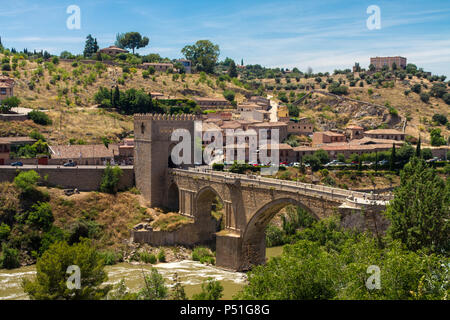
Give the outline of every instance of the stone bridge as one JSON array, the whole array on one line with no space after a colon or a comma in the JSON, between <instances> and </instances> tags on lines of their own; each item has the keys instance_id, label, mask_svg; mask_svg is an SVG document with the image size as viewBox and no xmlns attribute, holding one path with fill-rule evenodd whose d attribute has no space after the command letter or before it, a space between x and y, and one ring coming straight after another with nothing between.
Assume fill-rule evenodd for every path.
<instances>
[{"instance_id":1,"label":"stone bridge","mask_svg":"<svg viewBox=\"0 0 450 320\"><path fill-rule=\"evenodd\" d=\"M265 228L278 211L287 205L291 204L305 208L315 219L321 219L334 214L341 214L343 226L372 229L371 230L383 229L383 221L378 213L385 208L386 201L374 198L369 194L328 187L254 176L192 168L178 169L169 167L168 163L173 144L170 140L170 132L180 127L193 132L193 118L186 116L169 116L137 115L135 119L135 173L137 186L150 206L166 207L192 218L194 222L180 229L178 234L170 234L174 244L194 245L205 244L215 246L217 266L238 270L249 270L250 266L265 263ZM224 205L224 229L218 232L215 221L211 214L213 202L218 197ZM153 231L133 232L134 241L159 245L168 243L154 237Z\"/></svg>"},{"instance_id":2,"label":"stone bridge","mask_svg":"<svg viewBox=\"0 0 450 320\"><path fill-rule=\"evenodd\" d=\"M216 257L218 266L239 270L249 269L253 265L265 263L265 229L273 217L284 207L290 204L304 208L316 219L320 219L336 214L341 214L345 226L374 229L383 225L378 213L385 208L386 200L376 200L372 195L335 188L267 178L212 171L171 169L169 183L167 187L169 199L173 209L178 209L179 213L192 218L199 226L199 232L211 216L211 208L214 200L217 196L223 204L224 216L224 230L215 233L216 241ZM206 240L211 239L211 234L205 234L202 238Z\"/></svg>"}]
</instances>

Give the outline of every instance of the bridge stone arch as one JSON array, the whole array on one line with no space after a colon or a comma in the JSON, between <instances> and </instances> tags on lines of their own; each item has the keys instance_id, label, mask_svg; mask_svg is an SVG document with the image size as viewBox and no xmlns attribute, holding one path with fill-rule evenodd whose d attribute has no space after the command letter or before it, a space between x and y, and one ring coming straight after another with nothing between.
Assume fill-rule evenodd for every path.
<instances>
[{"instance_id":1,"label":"bridge stone arch","mask_svg":"<svg viewBox=\"0 0 450 320\"><path fill-rule=\"evenodd\" d=\"M280 210L289 205L292 205L300 207L306 210L311 216L317 220L319 220L319 218L311 209L296 198L289 197L285 197L269 201L262 205L253 215L243 232L241 251L242 263L240 269L243 270L249 270L254 265L265 263L265 253L266 249L265 240L265 229L269 223Z\"/></svg>"},{"instance_id":2,"label":"bridge stone arch","mask_svg":"<svg viewBox=\"0 0 450 320\"><path fill-rule=\"evenodd\" d=\"M195 208L194 219L204 219L210 216L212 205L217 196L221 202L224 203L220 193L211 186L205 186L196 193L195 200Z\"/></svg>"}]
</instances>

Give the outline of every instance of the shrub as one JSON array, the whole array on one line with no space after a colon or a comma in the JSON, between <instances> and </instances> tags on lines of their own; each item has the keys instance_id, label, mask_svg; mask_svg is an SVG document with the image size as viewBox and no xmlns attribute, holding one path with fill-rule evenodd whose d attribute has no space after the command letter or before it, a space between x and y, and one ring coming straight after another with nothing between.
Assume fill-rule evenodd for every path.
<instances>
[{"instance_id":1,"label":"shrub","mask_svg":"<svg viewBox=\"0 0 450 320\"><path fill-rule=\"evenodd\" d=\"M193 250L192 254L192 258L194 261L198 261L202 263L208 263L213 265L215 264L215 260L214 255L211 251L210 249L203 247L197 247Z\"/></svg>"},{"instance_id":2,"label":"shrub","mask_svg":"<svg viewBox=\"0 0 450 320\"><path fill-rule=\"evenodd\" d=\"M10 229L9 225L2 223L1 222L0 229L0 241L6 240L8 237L10 233Z\"/></svg>"},{"instance_id":3,"label":"shrub","mask_svg":"<svg viewBox=\"0 0 450 320\"><path fill-rule=\"evenodd\" d=\"M267 247L271 247L278 246L284 244L283 238L284 234L282 230L276 226L272 225L268 224L270 225L266 228L266 245Z\"/></svg>"},{"instance_id":4,"label":"shrub","mask_svg":"<svg viewBox=\"0 0 450 320\"><path fill-rule=\"evenodd\" d=\"M117 193L119 180L120 180L120 177L123 173L121 168L117 166L113 167L112 167L108 164L104 171L102 178L102 180L100 186L100 191L103 192L113 194Z\"/></svg>"},{"instance_id":5,"label":"shrub","mask_svg":"<svg viewBox=\"0 0 450 320\"><path fill-rule=\"evenodd\" d=\"M45 125L49 125L53 123L52 122L48 115L46 113L39 111L34 110L29 113L28 116L31 120L37 124Z\"/></svg>"},{"instance_id":6,"label":"shrub","mask_svg":"<svg viewBox=\"0 0 450 320\"><path fill-rule=\"evenodd\" d=\"M32 225L40 229L47 230L50 228L54 220L50 204L46 202L39 202L31 207L31 210L28 214L26 223Z\"/></svg>"},{"instance_id":7,"label":"shrub","mask_svg":"<svg viewBox=\"0 0 450 320\"><path fill-rule=\"evenodd\" d=\"M430 94L427 92L423 92L420 94L420 98L424 103L428 103L430 98Z\"/></svg>"},{"instance_id":8,"label":"shrub","mask_svg":"<svg viewBox=\"0 0 450 320\"><path fill-rule=\"evenodd\" d=\"M167 299L168 295L168 290L165 283L163 276L158 273L157 269L152 268L150 275L144 275L144 281L145 285L143 289L138 293L138 298L141 300L162 300Z\"/></svg>"},{"instance_id":9,"label":"shrub","mask_svg":"<svg viewBox=\"0 0 450 320\"><path fill-rule=\"evenodd\" d=\"M9 97L3 100L2 99L1 105L5 106L10 109L13 108L17 108L21 103L20 99L18 97L12 96L13 97Z\"/></svg>"},{"instance_id":10,"label":"shrub","mask_svg":"<svg viewBox=\"0 0 450 320\"><path fill-rule=\"evenodd\" d=\"M165 250L163 249L162 248L159 252L157 258L158 256L158 261L161 262L166 262Z\"/></svg>"},{"instance_id":11,"label":"shrub","mask_svg":"<svg viewBox=\"0 0 450 320\"><path fill-rule=\"evenodd\" d=\"M5 243L2 243L2 251L0 257L0 268L11 269L12 269L16 268L20 266L19 257L19 253L17 249L11 248Z\"/></svg>"},{"instance_id":12,"label":"shrub","mask_svg":"<svg viewBox=\"0 0 450 320\"><path fill-rule=\"evenodd\" d=\"M233 91L229 90L225 90L223 93L224 98L231 102L232 101L234 101L235 97L235 93Z\"/></svg>"},{"instance_id":13,"label":"shrub","mask_svg":"<svg viewBox=\"0 0 450 320\"><path fill-rule=\"evenodd\" d=\"M214 169L212 170L219 171L223 171L224 169L224 164L222 163L214 163L212 167Z\"/></svg>"},{"instance_id":14,"label":"shrub","mask_svg":"<svg viewBox=\"0 0 450 320\"><path fill-rule=\"evenodd\" d=\"M450 93L445 93L447 94L444 94L442 98L444 101L446 103L450 105Z\"/></svg>"},{"instance_id":15,"label":"shrub","mask_svg":"<svg viewBox=\"0 0 450 320\"><path fill-rule=\"evenodd\" d=\"M447 117L445 115L439 114L434 114L432 118L433 121L438 123L442 125L445 125L448 121Z\"/></svg>"},{"instance_id":16,"label":"shrub","mask_svg":"<svg viewBox=\"0 0 450 320\"><path fill-rule=\"evenodd\" d=\"M146 252L141 252L139 255L140 260L145 263L156 264L157 260L156 256L153 254Z\"/></svg>"},{"instance_id":17,"label":"shrub","mask_svg":"<svg viewBox=\"0 0 450 320\"><path fill-rule=\"evenodd\" d=\"M198 294L194 294L193 296L193 300L219 300L223 295L223 287L220 283L220 282L215 280L212 278L208 278L207 281L202 284L202 291Z\"/></svg>"},{"instance_id":18,"label":"shrub","mask_svg":"<svg viewBox=\"0 0 450 320\"><path fill-rule=\"evenodd\" d=\"M21 192L27 193L34 190L36 186L36 184L40 177L36 171L33 170L21 172L14 178L14 182L15 186L21 190L23 191Z\"/></svg>"},{"instance_id":19,"label":"shrub","mask_svg":"<svg viewBox=\"0 0 450 320\"><path fill-rule=\"evenodd\" d=\"M411 91L416 92L414 93L420 94L421 90L421 85L419 84L415 84L411 87Z\"/></svg>"}]
</instances>

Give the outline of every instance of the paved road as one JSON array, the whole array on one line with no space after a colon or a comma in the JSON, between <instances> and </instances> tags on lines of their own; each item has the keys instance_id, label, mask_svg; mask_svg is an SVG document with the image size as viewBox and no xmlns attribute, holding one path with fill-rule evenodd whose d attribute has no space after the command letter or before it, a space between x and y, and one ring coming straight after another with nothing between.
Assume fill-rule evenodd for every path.
<instances>
[{"instance_id":1,"label":"paved road","mask_svg":"<svg viewBox=\"0 0 450 320\"><path fill-rule=\"evenodd\" d=\"M377 195L369 193L359 192L350 190L331 187L320 185L309 184L296 181L292 181L269 178L254 175L236 174L236 173L207 170L203 167L202 169L198 168L191 168L187 170L183 169L172 169L173 171L188 174L193 174L202 175L209 177L235 178L252 183L257 183L274 186L275 187L288 187L296 189L301 189L305 191L331 195L333 197L337 197L342 200L346 200L358 204L368 204L386 205L388 199L382 199Z\"/></svg>"}]
</instances>

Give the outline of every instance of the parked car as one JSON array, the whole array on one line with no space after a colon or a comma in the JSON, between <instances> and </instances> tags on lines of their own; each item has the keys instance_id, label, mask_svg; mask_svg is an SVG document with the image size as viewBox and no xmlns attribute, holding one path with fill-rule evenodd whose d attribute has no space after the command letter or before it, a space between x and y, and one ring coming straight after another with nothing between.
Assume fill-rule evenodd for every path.
<instances>
[{"instance_id":1,"label":"parked car","mask_svg":"<svg viewBox=\"0 0 450 320\"><path fill-rule=\"evenodd\" d=\"M63 166L66 167L75 167L77 166L76 162L66 162L68 163L64 163Z\"/></svg>"},{"instance_id":2,"label":"parked car","mask_svg":"<svg viewBox=\"0 0 450 320\"><path fill-rule=\"evenodd\" d=\"M439 161L441 161L441 159L437 157L435 157L433 158L425 161L428 163L431 163Z\"/></svg>"},{"instance_id":3,"label":"parked car","mask_svg":"<svg viewBox=\"0 0 450 320\"><path fill-rule=\"evenodd\" d=\"M294 167L299 167L300 165L300 163L298 162L295 162L291 163L291 166Z\"/></svg>"},{"instance_id":4,"label":"parked car","mask_svg":"<svg viewBox=\"0 0 450 320\"><path fill-rule=\"evenodd\" d=\"M23 166L23 163L19 161L11 163L11 166Z\"/></svg>"},{"instance_id":5,"label":"parked car","mask_svg":"<svg viewBox=\"0 0 450 320\"><path fill-rule=\"evenodd\" d=\"M325 167L334 166L339 165L339 161L337 160L333 160L328 163L323 166Z\"/></svg>"},{"instance_id":6,"label":"parked car","mask_svg":"<svg viewBox=\"0 0 450 320\"><path fill-rule=\"evenodd\" d=\"M390 162L387 160L382 160L377 163L380 165L386 165Z\"/></svg>"}]
</instances>

